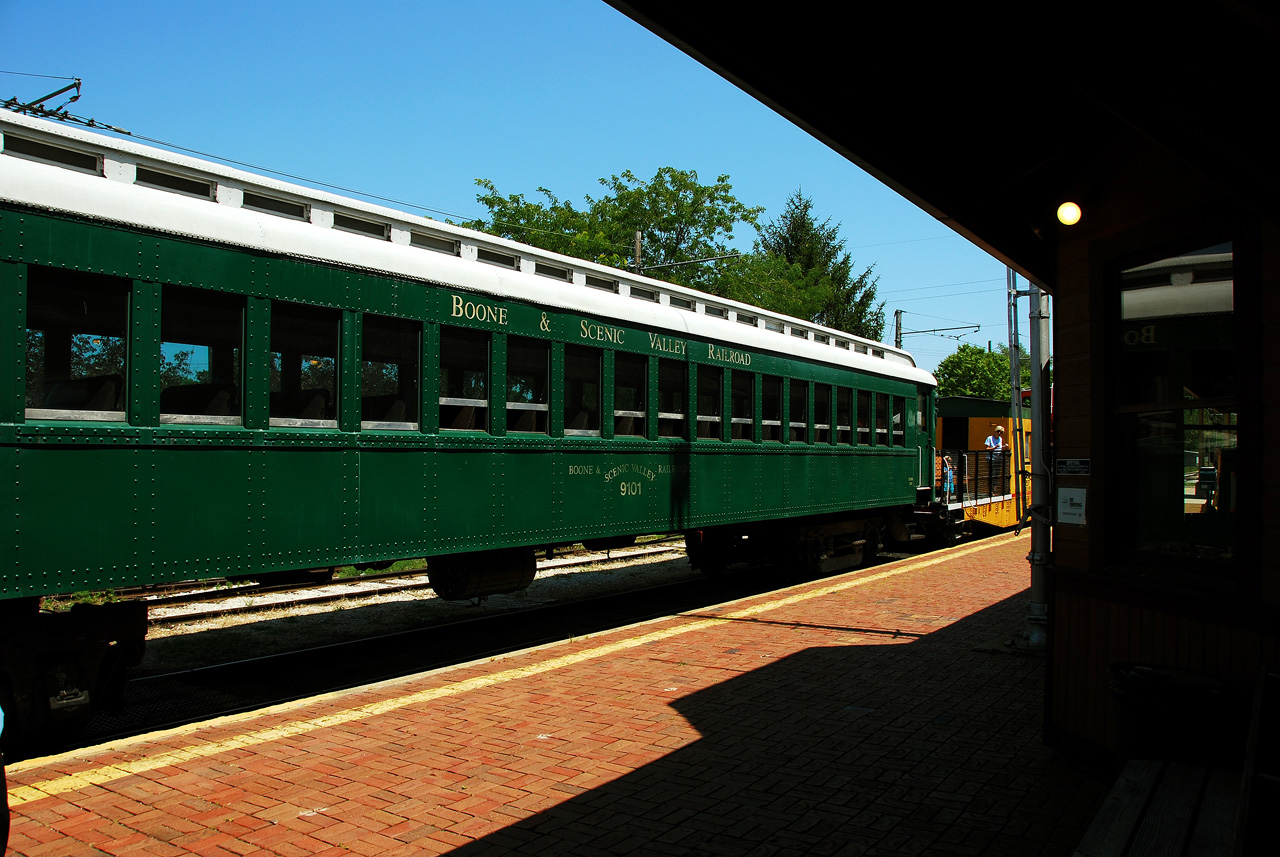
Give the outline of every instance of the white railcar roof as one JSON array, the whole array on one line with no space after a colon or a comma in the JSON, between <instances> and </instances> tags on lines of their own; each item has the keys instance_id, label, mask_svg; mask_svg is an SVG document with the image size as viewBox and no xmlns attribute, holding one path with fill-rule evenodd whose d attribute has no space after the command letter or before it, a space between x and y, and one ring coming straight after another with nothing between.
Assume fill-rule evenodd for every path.
<instances>
[{"instance_id":1,"label":"white railcar roof","mask_svg":"<svg viewBox=\"0 0 1280 857\"><path fill-rule=\"evenodd\" d=\"M676 285L389 208L20 114L0 113L0 131L5 137L0 166L0 198L10 202L278 254L339 264L672 332L754 350L793 356L932 385L934 376L916 366L909 352L808 322ZM208 198L139 182L138 168L206 184ZM23 140L93 156L96 170L43 157ZM295 218L245 206L245 193L297 205L304 214ZM412 244L414 234L452 243L456 256ZM383 228L382 235L361 234L341 228L346 221ZM568 281L534 273L537 263L568 272ZM481 254L514 259L513 268L480 260ZM616 284L616 292L587 286L588 277ZM672 305L672 299L693 305L691 310ZM8 139L11 134L18 138L17 152ZM637 298L653 294L657 301Z\"/></svg>"}]
</instances>

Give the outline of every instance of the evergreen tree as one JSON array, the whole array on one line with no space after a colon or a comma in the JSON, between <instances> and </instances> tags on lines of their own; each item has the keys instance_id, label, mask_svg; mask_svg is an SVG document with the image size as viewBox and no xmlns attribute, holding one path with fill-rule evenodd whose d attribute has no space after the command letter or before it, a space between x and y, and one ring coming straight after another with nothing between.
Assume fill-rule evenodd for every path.
<instances>
[{"instance_id":1,"label":"evergreen tree","mask_svg":"<svg viewBox=\"0 0 1280 857\"><path fill-rule=\"evenodd\" d=\"M796 268L792 283L796 290L810 293L817 284L826 292L821 304L805 316L814 322L878 341L883 335L885 319L883 301L876 302L878 277L873 276L873 264L854 277L852 256L845 250L845 240L839 237L839 224L832 225L829 218L819 223L812 213L812 200L798 189L788 200L781 217L760 227L757 251L784 260Z\"/></svg>"}]
</instances>

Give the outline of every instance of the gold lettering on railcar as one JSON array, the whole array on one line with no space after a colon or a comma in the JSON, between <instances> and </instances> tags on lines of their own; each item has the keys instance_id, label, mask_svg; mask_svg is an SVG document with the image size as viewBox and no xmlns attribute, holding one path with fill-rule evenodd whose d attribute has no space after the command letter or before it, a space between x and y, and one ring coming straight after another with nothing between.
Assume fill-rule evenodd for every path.
<instances>
[{"instance_id":1,"label":"gold lettering on railcar","mask_svg":"<svg viewBox=\"0 0 1280 857\"><path fill-rule=\"evenodd\" d=\"M633 464L621 464L612 468L604 474L604 481L608 483L612 482L620 476L626 474L636 474L645 478L652 483L655 480L659 472L653 468L643 465Z\"/></svg>"},{"instance_id":2,"label":"gold lettering on railcar","mask_svg":"<svg viewBox=\"0 0 1280 857\"><path fill-rule=\"evenodd\" d=\"M625 330L618 328L582 320L580 324L580 338L617 344L624 344Z\"/></svg>"},{"instance_id":3,"label":"gold lettering on railcar","mask_svg":"<svg viewBox=\"0 0 1280 857\"><path fill-rule=\"evenodd\" d=\"M495 306L478 301L468 300L458 295L451 295L452 301L451 317L490 323L504 326L508 324L508 308Z\"/></svg>"},{"instance_id":4,"label":"gold lettering on railcar","mask_svg":"<svg viewBox=\"0 0 1280 857\"><path fill-rule=\"evenodd\" d=\"M727 347L708 344L708 359L715 360L735 365L748 366L751 364L751 354L739 351Z\"/></svg>"},{"instance_id":5,"label":"gold lettering on railcar","mask_svg":"<svg viewBox=\"0 0 1280 857\"><path fill-rule=\"evenodd\" d=\"M687 343L682 340L657 334L651 333L649 335L651 350L678 355L683 355L686 353Z\"/></svg>"}]
</instances>

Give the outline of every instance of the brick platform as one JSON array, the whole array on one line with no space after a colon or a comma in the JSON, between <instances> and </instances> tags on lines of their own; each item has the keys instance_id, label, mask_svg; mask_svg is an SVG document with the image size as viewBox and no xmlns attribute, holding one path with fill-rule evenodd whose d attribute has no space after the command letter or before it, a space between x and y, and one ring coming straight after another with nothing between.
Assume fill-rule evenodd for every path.
<instances>
[{"instance_id":1,"label":"brick platform","mask_svg":"<svg viewBox=\"0 0 1280 857\"><path fill-rule=\"evenodd\" d=\"M8 770L13 822L9 853L23 855L212 855L623 854L890 854L1000 855L1068 854L1082 834L1108 786L1040 745L1042 659L979 651L974 646L1018 632L1025 601L1027 537L1004 537L608 633L62 756L19 763Z\"/></svg>"}]
</instances>

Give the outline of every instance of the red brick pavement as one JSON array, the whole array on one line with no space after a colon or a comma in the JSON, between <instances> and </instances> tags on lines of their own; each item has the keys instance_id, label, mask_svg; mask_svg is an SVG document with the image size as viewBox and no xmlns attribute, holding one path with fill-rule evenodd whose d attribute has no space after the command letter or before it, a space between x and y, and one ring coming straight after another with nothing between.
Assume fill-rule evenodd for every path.
<instances>
[{"instance_id":1,"label":"red brick pavement","mask_svg":"<svg viewBox=\"0 0 1280 857\"><path fill-rule=\"evenodd\" d=\"M1027 538L1005 537L625 629L64 756L18 763L8 771L13 818L10 853L32 857L60 855L257 855L578 854L1067 854L1081 835L1106 787L1039 743L1041 659L975 650L974 644L1017 632L1025 598Z\"/></svg>"}]
</instances>

